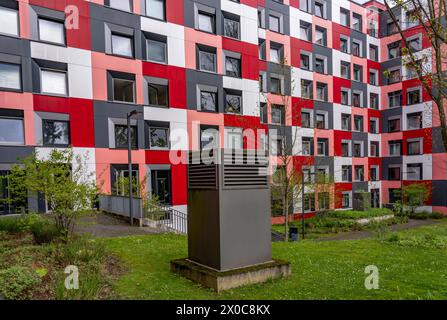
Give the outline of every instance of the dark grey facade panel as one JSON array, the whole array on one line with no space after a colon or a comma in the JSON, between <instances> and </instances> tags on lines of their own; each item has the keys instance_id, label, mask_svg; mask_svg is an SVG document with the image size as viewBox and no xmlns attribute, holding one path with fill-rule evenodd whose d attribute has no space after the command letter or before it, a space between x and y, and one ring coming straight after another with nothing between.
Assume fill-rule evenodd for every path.
<instances>
[{"instance_id":1,"label":"dark grey facade panel","mask_svg":"<svg viewBox=\"0 0 447 320\"><path fill-rule=\"evenodd\" d=\"M7 164L12 164L20 162L20 161L29 156L33 153L34 149L34 147L26 146L0 146L0 163Z\"/></svg>"},{"instance_id":2,"label":"dark grey facade panel","mask_svg":"<svg viewBox=\"0 0 447 320\"><path fill-rule=\"evenodd\" d=\"M186 69L186 78L187 100L187 105L188 109L193 110L199 110L197 98L198 87L203 86L207 86L211 87L216 88L217 92L217 96L218 110L217 112L222 113L224 112L224 103L223 80L222 75L212 73L204 72L196 70Z\"/></svg>"},{"instance_id":3,"label":"dark grey facade panel","mask_svg":"<svg viewBox=\"0 0 447 320\"><path fill-rule=\"evenodd\" d=\"M401 169L402 171L402 167L403 161L401 156L397 156L393 157L383 157L382 160L382 180L389 180L388 171L389 167L393 165L401 165Z\"/></svg>"},{"instance_id":4,"label":"dark grey facade panel","mask_svg":"<svg viewBox=\"0 0 447 320\"><path fill-rule=\"evenodd\" d=\"M395 117L401 117L402 115L402 107L394 107L396 108L386 109L381 111L382 127L382 133L388 133L389 129L389 127L388 122L390 118ZM401 125L402 123L402 118L401 120Z\"/></svg>"}]
</instances>

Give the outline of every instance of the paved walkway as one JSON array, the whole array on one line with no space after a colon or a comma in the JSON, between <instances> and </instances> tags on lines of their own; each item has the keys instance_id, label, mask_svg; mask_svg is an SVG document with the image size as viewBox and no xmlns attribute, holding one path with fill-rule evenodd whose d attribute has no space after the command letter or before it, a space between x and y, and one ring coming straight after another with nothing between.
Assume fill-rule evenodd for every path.
<instances>
[{"instance_id":1,"label":"paved walkway","mask_svg":"<svg viewBox=\"0 0 447 320\"><path fill-rule=\"evenodd\" d=\"M136 235L154 234L159 232L158 230L148 227L130 226L129 222L119 217L102 213L98 213L82 217L76 225L75 230L76 233L88 233L95 237L118 237Z\"/></svg>"},{"instance_id":2,"label":"paved walkway","mask_svg":"<svg viewBox=\"0 0 447 320\"><path fill-rule=\"evenodd\" d=\"M354 231L352 232L346 232L335 235L317 239L317 241L328 241L349 240L357 240L361 239L370 238L374 236L374 231ZM390 228L393 231L398 231L403 230L410 229L426 225L432 225L438 222L435 220L415 220L411 219L408 223L392 225Z\"/></svg>"}]
</instances>

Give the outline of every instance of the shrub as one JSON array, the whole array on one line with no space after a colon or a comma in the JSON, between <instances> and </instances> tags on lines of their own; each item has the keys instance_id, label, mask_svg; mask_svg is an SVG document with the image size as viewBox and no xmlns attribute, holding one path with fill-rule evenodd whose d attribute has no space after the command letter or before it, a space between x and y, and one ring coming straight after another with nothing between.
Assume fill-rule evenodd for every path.
<instances>
[{"instance_id":1,"label":"shrub","mask_svg":"<svg viewBox=\"0 0 447 320\"><path fill-rule=\"evenodd\" d=\"M4 296L7 299L13 300L18 299L25 299L29 298L30 294L29 293L32 288L40 284L41 280L38 274L31 269L17 266L14 266L7 269L0 271L0 291Z\"/></svg>"},{"instance_id":2,"label":"shrub","mask_svg":"<svg viewBox=\"0 0 447 320\"><path fill-rule=\"evenodd\" d=\"M431 213L430 218L435 219L442 219L447 217L447 216L440 212L437 212L435 211Z\"/></svg>"},{"instance_id":3,"label":"shrub","mask_svg":"<svg viewBox=\"0 0 447 320\"><path fill-rule=\"evenodd\" d=\"M437 212L429 212L423 211L421 212L408 212L407 215L409 218L414 219L420 220L433 219L442 219L446 217L441 213Z\"/></svg>"},{"instance_id":4,"label":"shrub","mask_svg":"<svg viewBox=\"0 0 447 320\"><path fill-rule=\"evenodd\" d=\"M30 226L30 232L32 233L34 241L37 244L41 244L50 243L59 238L61 235L60 231L56 227L53 222L45 221L41 221L35 223Z\"/></svg>"},{"instance_id":5,"label":"shrub","mask_svg":"<svg viewBox=\"0 0 447 320\"><path fill-rule=\"evenodd\" d=\"M74 239L66 244L62 244L57 246L56 251L57 258L63 265L67 265L71 264L75 265L91 263L99 263L104 260L107 255L107 253L104 243L91 239L86 236L82 236Z\"/></svg>"},{"instance_id":6,"label":"shrub","mask_svg":"<svg viewBox=\"0 0 447 320\"><path fill-rule=\"evenodd\" d=\"M372 208L366 211L361 211L349 210L345 211L341 210L337 211L332 211L328 213L328 216L331 217L341 219L358 219L376 217L388 215L392 215L393 211L389 209L385 208Z\"/></svg>"},{"instance_id":7,"label":"shrub","mask_svg":"<svg viewBox=\"0 0 447 320\"><path fill-rule=\"evenodd\" d=\"M5 218L0 218L0 231L3 231L12 234L22 233L23 232L22 227L19 222L19 218L17 217L7 217Z\"/></svg>"}]
</instances>

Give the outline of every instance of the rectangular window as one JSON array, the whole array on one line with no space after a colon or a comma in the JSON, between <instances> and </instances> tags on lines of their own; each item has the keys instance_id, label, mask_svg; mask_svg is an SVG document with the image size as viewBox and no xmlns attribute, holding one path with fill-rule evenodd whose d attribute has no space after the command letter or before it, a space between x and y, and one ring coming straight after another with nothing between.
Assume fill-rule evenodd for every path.
<instances>
[{"instance_id":1,"label":"rectangular window","mask_svg":"<svg viewBox=\"0 0 447 320\"><path fill-rule=\"evenodd\" d=\"M351 206L351 193L349 192L343 192L342 195L342 208L350 208Z\"/></svg>"},{"instance_id":2,"label":"rectangular window","mask_svg":"<svg viewBox=\"0 0 447 320\"><path fill-rule=\"evenodd\" d=\"M212 72L216 72L216 55L214 52L204 51L199 49L199 70L204 71Z\"/></svg>"},{"instance_id":3,"label":"rectangular window","mask_svg":"<svg viewBox=\"0 0 447 320\"><path fill-rule=\"evenodd\" d=\"M349 38L348 38L344 36L340 36L340 50L341 52L349 54Z\"/></svg>"},{"instance_id":4,"label":"rectangular window","mask_svg":"<svg viewBox=\"0 0 447 320\"><path fill-rule=\"evenodd\" d=\"M215 33L215 15L210 13L199 10L197 16L198 20L197 29L198 29L205 32L211 33Z\"/></svg>"},{"instance_id":5,"label":"rectangular window","mask_svg":"<svg viewBox=\"0 0 447 320\"><path fill-rule=\"evenodd\" d=\"M390 35L398 32L399 28L398 30L397 24L393 21L392 20L387 23L387 31L388 35ZM398 21L397 19L397 23L400 23L399 19Z\"/></svg>"},{"instance_id":6,"label":"rectangular window","mask_svg":"<svg viewBox=\"0 0 447 320\"><path fill-rule=\"evenodd\" d=\"M325 74L326 69L325 64L325 59L320 57L316 57L315 60L315 71L319 73Z\"/></svg>"},{"instance_id":7,"label":"rectangular window","mask_svg":"<svg viewBox=\"0 0 447 320\"><path fill-rule=\"evenodd\" d=\"M312 29L311 25L307 23L301 22L300 27L300 36L302 40L308 41L312 41Z\"/></svg>"},{"instance_id":8,"label":"rectangular window","mask_svg":"<svg viewBox=\"0 0 447 320\"><path fill-rule=\"evenodd\" d=\"M64 23L57 21L39 18L38 22L39 32L39 40L59 44L65 44L65 30Z\"/></svg>"},{"instance_id":9,"label":"rectangular window","mask_svg":"<svg viewBox=\"0 0 447 320\"><path fill-rule=\"evenodd\" d=\"M22 145L25 143L24 138L24 126L22 118L6 117L0 117L0 145Z\"/></svg>"},{"instance_id":10,"label":"rectangular window","mask_svg":"<svg viewBox=\"0 0 447 320\"><path fill-rule=\"evenodd\" d=\"M166 42L152 39L147 39L146 45L147 51L147 60L149 61L161 63L167 63L167 46Z\"/></svg>"},{"instance_id":11,"label":"rectangular window","mask_svg":"<svg viewBox=\"0 0 447 320\"><path fill-rule=\"evenodd\" d=\"M302 110L301 115L301 126L304 128L310 128L311 126L311 116L309 112L303 112Z\"/></svg>"},{"instance_id":12,"label":"rectangular window","mask_svg":"<svg viewBox=\"0 0 447 320\"><path fill-rule=\"evenodd\" d=\"M224 36L235 39L240 39L240 24L238 20L232 19L228 17L224 17Z\"/></svg>"},{"instance_id":13,"label":"rectangular window","mask_svg":"<svg viewBox=\"0 0 447 320\"><path fill-rule=\"evenodd\" d=\"M201 90L200 93L200 110L202 111L213 112L217 112L217 93L203 90Z\"/></svg>"},{"instance_id":14,"label":"rectangular window","mask_svg":"<svg viewBox=\"0 0 447 320\"><path fill-rule=\"evenodd\" d=\"M127 36L124 36L116 34L112 34L112 54L116 55L129 57L133 57L133 53L132 38Z\"/></svg>"},{"instance_id":15,"label":"rectangular window","mask_svg":"<svg viewBox=\"0 0 447 320\"><path fill-rule=\"evenodd\" d=\"M201 129L201 134L200 138L201 148L202 150L215 149L219 147L219 131L215 128L208 128L204 127L202 128Z\"/></svg>"},{"instance_id":16,"label":"rectangular window","mask_svg":"<svg viewBox=\"0 0 447 320\"><path fill-rule=\"evenodd\" d=\"M358 108L362 107L362 94L358 92L354 92L353 95L353 99L351 100L353 100L352 104L354 107L358 107Z\"/></svg>"},{"instance_id":17,"label":"rectangular window","mask_svg":"<svg viewBox=\"0 0 447 320\"><path fill-rule=\"evenodd\" d=\"M399 41L392 43L388 45L388 58L390 59L394 59L400 56L401 54L401 49L400 51L401 46L401 42Z\"/></svg>"},{"instance_id":18,"label":"rectangular window","mask_svg":"<svg viewBox=\"0 0 447 320\"><path fill-rule=\"evenodd\" d=\"M52 120L48 120L44 119L42 122L43 138L43 146L68 146L70 143L70 130L68 121Z\"/></svg>"},{"instance_id":19,"label":"rectangular window","mask_svg":"<svg viewBox=\"0 0 447 320\"><path fill-rule=\"evenodd\" d=\"M21 67L20 65L5 63L0 63L0 89L4 89L21 90Z\"/></svg>"},{"instance_id":20,"label":"rectangular window","mask_svg":"<svg viewBox=\"0 0 447 320\"><path fill-rule=\"evenodd\" d=\"M328 210L330 206L330 200L329 193L327 192L320 192L318 195L318 206L319 210Z\"/></svg>"},{"instance_id":21,"label":"rectangular window","mask_svg":"<svg viewBox=\"0 0 447 320\"><path fill-rule=\"evenodd\" d=\"M271 93L280 94L282 93L282 90L281 79L277 78L278 77L271 76L270 79L270 91Z\"/></svg>"},{"instance_id":22,"label":"rectangular window","mask_svg":"<svg viewBox=\"0 0 447 320\"><path fill-rule=\"evenodd\" d=\"M351 181L351 177L352 171L351 173L352 168L351 166L343 165L342 168L342 180L343 182L347 182Z\"/></svg>"},{"instance_id":23,"label":"rectangular window","mask_svg":"<svg viewBox=\"0 0 447 320\"><path fill-rule=\"evenodd\" d=\"M393 92L389 93L388 92L388 96L389 108L399 107L402 106L402 92L401 90Z\"/></svg>"},{"instance_id":24,"label":"rectangular window","mask_svg":"<svg viewBox=\"0 0 447 320\"><path fill-rule=\"evenodd\" d=\"M377 134L378 132L378 118L371 118L370 121L370 133L372 133Z\"/></svg>"},{"instance_id":25,"label":"rectangular window","mask_svg":"<svg viewBox=\"0 0 447 320\"><path fill-rule=\"evenodd\" d=\"M351 156L350 147L350 143L346 141L342 141L342 157L349 157Z\"/></svg>"},{"instance_id":26,"label":"rectangular window","mask_svg":"<svg viewBox=\"0 0 447 320\"><path fill-rule=\"evenodd\" d=\"M351 116L348 114L342 114L341 117L341 129L343 130L350 131L351 129Z\"/></svg>"},{"instance_id":27,"label":"rectangular window","mask_svg":"<svg viewBox=\"0 0 447 320\"><path fill-rule=\"evenodd\" d=\"M422 112L415 112L417 113L413 113L407 114L407 129L409 130L420 129L423 127L422 120Z\"/></svg>"},{"instance_id":28,"label":"rectangular window","mask_svg":"<svg viewBox=\"0 0 447 320\"><path fill-rule=\"evenodd\" d=\"M127 125L115 125L115 147L121 149L128 148L128 129ZM135 126L131 126L130 134L131 136L131 145L132 149L137 149L137 127Z\"/></svg>"},{"instance_id":29,"label":"rectangular window","mask_svg":"<svg viewBox=\"0 0 447 320\"><path fill-rule=\"evenodd\" d=\"M15 36L19 36L19 23L18 12L17 10L9 9L11 8L0 7L0 21L2 22L0 26L0 34L3 34Z\"/></svg>"},{"instance_id":30,"label":"rectangular window","mask_svg":"<svg viewBox=\"0 0 447 320\"><path fill-rule=\"evenodd\" d=\"M353 156L356 157L363 157L362 150L362 143L356 142L355 142L353 146Z\"/></svg>"},{"instance_id":31,"label":"rectangular window","mask_svg":"<svg viewBox=\"0 0 447 320\"><path fill-rule=\"evenodd\" d=\"M377 70L370 70L370 75L369 73L370 81L370 85L377 86L378 84L378 74Z\"/></svg>"},{"instance_id":32,"label":"rectangular window","mask_svg":"<svg viewBox=\"0 0 447 320\"><path fill-rule=\"evenodd\" d=\"M378 110L379 108L379 95L375 93L370 93L370 108Z\"/></svg>"},{"instance_id":33,"label":"rectangular window","mask_svg":"<svg viewBox=\"0 0 447 320\"><path fill-rule=\"evenodd\" d=\"M371 141L370 146L370 156L373 157L379 157L379 142L375 141Z\"/></svg>"},{"instance_id":34,"label":"rectangular window","mask_svg":"<svg viewBox=\"0 0 447 320\"><path fill-rule=\"evenodd\" d=\"M172 204L171 175L171 170L150 170L151 178L151 190L153 195L157 197L158 201L163 204Z\"/></svg>"},{"instance_id":35,"label":"rectangular window","mask_svg":"<svg viewBox=\"0 0 447 320\"><path fill-rule=\"evenodd\" d=\"M266 40L264 39L259 39L259 48L258 46L259 54L259 59L262 60L266 60Z\"/></svg>"},{"instance_id":36,"label":"rectangular window","mask_svg":"<svg viewBox=\"0 0 447 320\"><path fill-rule=\"evenodd\" d=\"M315 32L316 40L315 38L315 43L321 45L321 46L325 46L327 45L326 34L326 29L318 27L316 27Z\"/></svg>"},{"instance_id":37,"label":"rectangular window","mask_svg":"<svg viewBox=\"0 0 447 320\"><path fill-rule=\"evenodd\" d=\"M317 129L325 129L326 127L326 119L325 114L321 114L317 113L316 116L316 121L315 125Z\"/></svg>"},{"instance_id":38,"label":"rectangular window","mask_svg":"<svg viewBox=\"0 0 447 320\"><path fill-rule=\"evenodd\" d=\"M164 150L169 149L169 128L167 127L152 127L152 125L149 129L150 141L150 148L155 150L156 149L160 149Z\"/></svg>"},{"instance_id":39,"label":"rectangular window","mask_svg":"<svg viewBox=\"0 0 447 320\"><path fill-rule=\"evenodd\" d=\"M266 103L260 103L260 122L262 123L266 123L268 122L268 118L267 105Z\"/></svg>"},{"instance_id":40,"label":"rectangular window","mask_svg":"<svg viewBox=\"0 0 447 320\"><path fill-rule=\"evenodd\" d=\"M421 163L417 163L419 164L407 164L407 180L423 180L423 176L422 172L423 168Z\"/></svg>"},{"instance_id":41,"label":"rectangular window","mask_svg":"<svg viewBox=\"0 0 447 320\"><path fill-rule=\"evenodd\" d=\"M357 42L358 41L353 41L352 46L352 54L355 56L360 57L361 55L361 43Z\"/></svg>"},{"instance_id":42,"label":"rectangular window","mask_svg":"<svg viewBox=\"0 0 447 320\"><path fill-rule=\"evenodd\" d=\"M276 63L281 64L283 61L283 45L278 43L271 42L270 45L270 61Z\"/></svg>"},{"instance_id":43,"label":"rectangular window","mask_svg":"<svg viewBox=\"0 0 447 320\"><path fill-rule=\"evenodd\" d=\"M320 156L328 156L328 140L326 139L319 138L317 141L317 154Z\"/></svg>"},{"instance_id":44,"label":"rectangular window","mask_svg":"<svg viewBox=\"0 0 447 320\"><path fill-rule=\"evenodd\" d=\"M417 13L417 9L413 9L415 10L410 10L405 13L406 21L406 29L411 28L419 25L419 16L424 16L422 15Z\"/></svg>"},{"instance_id":45,"label":"rectangular window","mask_svg":"<svg viewBox=\"0 0 447 320\"><path fill-rule=\"evenodd\" d=\"M351 72L350 67L350 63L342 61L340 66L341 68L340 72L341 76L342 77L346 79L350 79L350 74Z\"/></svg>"},{"instance_id":46,"label":"rectangular window","mask_svg":"<svg viewBox=\"0 0 447 320\"><path fill-rule=\"evenodd\" d=\"M370 181L378 181L378 167L371 167L370 170Z\"/></svg>"},{"instance_id":47,"label":"rectangular window","mask_svg":"<svg viewBox=\"0 0 447 320\"><path fill-rule=\"evenodd\" d=\"M392 119L389 119L388 122L388 132L397 132L401 130L400 119L401 118L396 118Z\"/></svg>"},{"instance_id":48,"label":"rectangular window","mask_svg":"<svg viewBox=\"0 0 447 320\"><path fill-rule=\"evenodd\" d=\"M316 99L322 101L326 101L328 100L327 93L327 84L321 83L318 82L316 86Z\"/></svg>"},{"instance_id":49,"label":"rectangular window","mask_svg":"<svg viewBox=\"0 0 447 320\"><path fill-rule=\"evenodd\" d=\"M347 27L350 27L350 12L347 10L343 8L340 8L340 24Z\"/></svg>"},{"instance_id":50,"label":"rectangular window","mask_svg":"<svg viewBox=\"0 0 447 320\"><path fill-rule=\"evenodd\" d=\"M416 104L421 103L421 92L420 88L415 88L417 89L409 89L407 92L407 105L412 105Z\"/></svg>"},{"instance_id":51,"label":"rectangular window","mask_svg":"<svg viewBox=\"0 0 447 320\"><path fill-rule=\"evenodd\" d=\"M225 72L227 76L235 77L240 78L241 76L241 60L237 58L226 56L225 59Z\"/></svg>"},{"instance_id":52,"label":"rectangular window","mask_svg":"<svg viewBox=\"0 0 447 320\"><path fill-rule=\"evenodd\" d=\"M369 48L369 56L372 61L378 62L378 47L374 45L371 45L370 43Z\"/></svg>"},{"instance_id":53,"label":"rectangular window","mask_svg":"<svg viewBox=\"0 0 447 320\"><path fill-rule=\"evenodd\" d=\"M132 11L132 7L131 2L130 0L108 0L108 5L112 8L130 12Z\"/></svg>"},{"instance_id":54,"label":"rectangular window","mask_svg":"<svg viewBox=\"0 0 447 320\"><path fill-rule=\"evenodd\" d=\"M419 140L411 140L407 141L407 154L410 155L418 155L422 154L421 141Z\"/></svg>"},{"instance_id":55,"label":"rectangular window","mask_svg":"<svg viewBox=\"0 0 447 320\"><path fill-rule=\"evenodd\" d=\"M302 155L312 155L312 138L303 137L302 140Z\"/></svg>"},{"instance_id":56,"label":"rectangular window","mask_svg":"<svg viewBox=\"0 0 447 320\"><path fill-rule=\"evenodd\" d=\"M396 70L391 70L389 71L388 82L390 84L396 83L401 81L402 77L401 76L401 70L399 69L394 69Z\"/></svg>"},{"instance_id":57,"label":"rectangular window","mask_svg":"<svg viewBox=\"0 0 447 320\"><path fill-rule=\"evenodd\" d=\"M350 105L350 93L349 89L346 89L342 88L341 91L341 104L344 105Z\"/></svg>"},{"instance_id":58,"label":"rectangular window","mask_svg":"<svg viewBox=\"0 0 447 320\"><path fill-rule=\"evenodd\" d=\"M300 65L302 69L306 70L310 70L310 56L307 54L303 54L303 52L300 56L301 61Z\"/></svg>"},{"instance_id":59,"label":"rectangular window","mask_svg":"<svg viewBox=\"0 0 447 320\"><path fill-rule=\"evenodd\" d=\"M67 76L66 72L55 71L51 70L41 69L41 93L59 95L67 95Z\"/></svg>"},{"instance_id":60,"label":"rectangular window","mask_svg":"<svg viewBox=\"0 0 447 320\"><path fill-rule=\"evenodd\" d=\"M363 116L354 115L354 130L356 131L363 132Z\"/></svg>"},{"instance_id":61,"label":"rectangular window","mask_svg":"<svg viewBox=\"0 0 447 320\"><path fill-rule=\"evenodd\" d=\"M390 141L388 142L389 146L389 152L390 156L400 156L401 154L401 141Z\"/></svg>"},{"instance_id":62,"label":"rectangular window","mask_svg":"<svg viewBox=\"0 0 447 320\"><path fill-rule=\"evenodd\" d=\"M166 21L165 12L165 0L146 0L146 16L160 20ZM116 0L119 1L121 0Z\"/></svg>"},{"instance_id":63,"label":"rectangular window","mask_svg":"<svg viewBox=\"0 0 447 320\"><path fill-rule=\"evenodd\" d=\"M388 180L400 180L401 176L401 172L400 167L389 167L388 170Z\"/></svg>"},{"instance_id":64,"label":"rectangular window","mask_svg":"<svg viewBox=\"0 0 447 320\"><path fill-rule=\"evenodd\" d=\"M306 193L308 194L304 194L304 211L315 211L315 194L313 193Z\"/></svg>"},{"instance_id":65,"label":"rectangular window","mask_svg":"<svg viewBox=\"0 0 447 320\"><path fill-rule=\"evenodd\" d=\"M362 16L355 13L353 13L353 20L352 27L353 29L361 32L362 30Z\"/></svg>"},{"instance_id":66,"label":"rectangular window","mask_svg":"<svg viewBox=\"0 0 447 320\"><path fill-rule=\"evenodd\" d=\"M316 0L315 3L315 15L321 18L326 18L326 1L320 0Z\"/></svg>"},{"instance_id":67,"label":"rectangular window","mask_svg":"<svg viewBox=\"0 0 447 320\"><path fill-rule=\"evenodd\" d=\"M409 40L408 41L407 43L409 48L412 52L416 52L421 50L422 48L422 43L421 45L422 40L420 36L413 38Z\"/></svg>"},{"instance_id":68,"label":"rectangular window","mask_svg":"<svg viewBox=\"0 0 447 320\"><path fill-rule=\"evenodd\" d=\"M301 82L301 97L305 99L313 99L312 81L302 79Z\"/></svg>"},{"instance_id":69,"label":"rectangular window","mask_svg":"<svg viewBox=\"0 0 447 320\"><path fill-rule=\"evenodd\" d=\"M354 167L355 177L355 181L364 181L364 167L362 166L356 166Z\"/></svg>"},{"instance_id":70,"label":"rectangular window","mask_svg":"<svg viewBox=\"0 0 447 320\"><path fill-rule=\"evenodd\" d=\"M279 33L281 29L280 26L280 21L281 21L280 17L273 15L269 15L269 29L272 31L277 32Z\"/></svg>"},{"instance_id":71,"label":"rectangular window","mask_svg":"<svg viewBox=\"0 0 447 320\"><path fill-rule=\"evenodd\" d=\"M130 103L134 103L135 101L135 81L131 80L117 78L113 78L113 99L114 101Z\"/></svg>"},{"instance_id":72,"label":"rectangular window","mask_svg":"<svg viewBox=\"0 0 447 320\"><path fill-rule=\"evenodd\" d=\"M353 71L354 69L354 80L360 82L362 82L363 74L363 67L359 65L354 64Z\"/></svg>"},{"instance_id":73,"label":"rectangular window","mask_svg":"<svg viewBox=\"0 0 447 320\"><path fill-rule=\"evenodd\" d=\"M310 4L310 0L300 0L300 8L299 6L300 10L307 12L310 12L311 6Z\"/></svg>"},{"instance_id":74,"label":"rectangular window","mask_svg":"<svg viewBox=\"0 0 447 320\"><path fill-rule=\"evenodd\" d=\"M169 94L168 85L157 84L153 83L148 83L148 92L149 104L151 105L164 107L168 107L169 105Z\"/></svg>"},{"instance_id":75,"label":"rectangular window","mask_svg":"<svg viewBox=\"0 0 447 320\"><path fill-rule=\"evenodd\" d=\"M241 114L242 106L242 96L239 94L230 94L226 93L225 100L225 111L226 113Z\"/></svg>"},{"instance_id":76,"label":"rectangular window","mask_svg":"<svg viewBox=\"0 0 447 320\"><path fill-rule=\"evenodd\" d=\"M271 110L272 125L273 124L279 124L284 125L285 123L284 111L284 106L278 105L272 105Z\"/></svg>"}]
</instances>

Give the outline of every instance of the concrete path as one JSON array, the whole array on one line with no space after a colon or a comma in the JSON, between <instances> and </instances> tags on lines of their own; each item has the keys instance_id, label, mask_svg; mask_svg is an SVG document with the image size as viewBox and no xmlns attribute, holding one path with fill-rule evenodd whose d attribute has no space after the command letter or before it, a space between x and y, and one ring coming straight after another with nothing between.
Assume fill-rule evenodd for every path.
<instances>
[{"instance_id":1,"label":"concrete path","mask_svg":"<svg viewBox=\"0 0 447 320\"><path fill-rule=\"evenodd\" d=\"M159 233L160 232L156 229L148 227L130 226L129 222L116 216L102 213L96 213L81 218L75 227L75 232L80 234L85 233L90 234L94 237L104 238L107 237L116 237L151 234Z\"/></svg>"}]
</instances>

